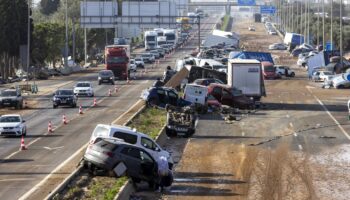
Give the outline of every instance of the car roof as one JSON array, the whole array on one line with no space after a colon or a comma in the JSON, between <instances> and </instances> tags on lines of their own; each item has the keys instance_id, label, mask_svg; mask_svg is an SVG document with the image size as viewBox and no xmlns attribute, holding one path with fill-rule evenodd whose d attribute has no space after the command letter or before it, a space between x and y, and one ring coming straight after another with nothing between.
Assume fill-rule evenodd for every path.
<instances>
[{"instance_id":1,"label":"car roof","mask_svg":"<svg viewBox=\"0 0 350 200\"><path fill-rule=\"evenodd\" d=\"M136 129L131 129L130 127L118 125L109 125L99 124L96 126L100 126L113 130L118 130L132 134L143 136L150 138L150 136L146 134L136 131Z\"/></svg>"},{"instance_id":2,"label":"car roof","mask_svg":"<svg viewBox=\"0 0 350 200\"><path fill-rule=\"evenodd\" d=\"M57 91L73 91L73 89L57 89Z\"/></svg>"},{"instance_id":3,"label":"car roof","mask_svg":"<svg viewBox=\"0 0 350 200\"><path fill-rule=\"evenodd\" d=\"M89 81L80 81L75 84L82 83L87 83L91 84L91 82Z\"/></svg>"},{"instance_id":4,"label":"car roof","mask_svg":"<svg viewBox=\"0 0 350 200\"><path fill-rule=\"evenodd\" d=\"M228 89L232 88L231 87L227 85L223 84L216 83L212 83L208 85L211 87L215 87L216 86Z\"/></svg>"},{"instance_id":5,"label":"car roof","mask_svg":"<svg viewBox=\"0 0 350 200\"><path fill-rule=\"evenodd\" d=\"M1 115L1 117L21 117L21 115L19 114L9 114L5 115Z\"/></svg>"}]
</instances>

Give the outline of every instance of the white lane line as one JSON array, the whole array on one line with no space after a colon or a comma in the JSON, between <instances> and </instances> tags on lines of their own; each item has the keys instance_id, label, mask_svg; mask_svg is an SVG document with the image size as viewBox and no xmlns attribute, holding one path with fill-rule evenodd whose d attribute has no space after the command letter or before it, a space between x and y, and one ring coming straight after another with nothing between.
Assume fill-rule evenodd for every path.
<instances>
[{"instance_id":1,"label":"white lane line","mask_svg":"<svg viewBox=\"0 0 350 200\"><path fill-rule=\"evenodd\" d=\"M287 113L286 118L290 118L290 117Z\"/></svg>"},{"instance_id":2,"label":"white lane line","mask_svg":"<svg viewBox=\"0 0 350 200\"><path fill-rule=\"evenodd\" d=\"M68 163L75 157L85 148L87 147L88 143L84 145L67 159L59 165L48 175L37 184L33 187L27 192L18 199L20 200L24 200L28 198L28 197L38 189L44 185L47 180L53 175L56 173L64 166Z\"/></svg>"},{"instance_id":3,"label":"white lane line","mask_svg":"<svg viewBox=\"0 0 350 200\"><path fill-rule=\"evenodd\" d=\"M170 190L170 193L188 193L188 190Z\"/></svg>"},{"instance_id":4,"label":"white lane line","mask_svg":"<svg viewBox=\"0 0 350 200\"><path fill-rule=\"evenodd\" d=\"M330 117L335 123L342 132L347 138L348 139L350 140L350 136L344 129L340 124L333 116L326 107L320 99L314 95L310 89L310 87L306 87L307 89L313 96L323 108Z\"/></svg>"},{"instance_id":5,"label":"white lane line","mask_svg":"<svg viewBox=\"0 0 350 200\"><path fill-rule=\"evenodd\" d=\"M302 145L299 144L298 146L299 150L303 150L303 149Z\"/></svg>"},{"instance_id":6,"label":"white lane line","mask_svg":"<svg viewBox=\"0 0 350 200\"><path fill-rule=\"evenodd\" d=\"M33 178L15 178L11 179L0 179L0 182L4 182L17 181L27 181L36 180Z\"/></svg>"}]
</instances>

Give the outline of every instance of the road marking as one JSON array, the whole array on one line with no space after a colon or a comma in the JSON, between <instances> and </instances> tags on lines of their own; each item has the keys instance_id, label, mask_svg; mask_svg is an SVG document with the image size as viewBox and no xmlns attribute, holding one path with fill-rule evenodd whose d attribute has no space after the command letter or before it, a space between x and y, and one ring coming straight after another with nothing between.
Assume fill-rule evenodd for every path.
<instances>
[{"instance_id":1,"label":"road marking","mask_svg":"<svg viewBox=\"0 0 350 200\"><path fill-rule=\"evenodd\" d=\"M4 182L15 181L26 181L35 180L35 178L15 178L11 179L0 179L0 182Z\"/></svg>"},{"instance_id":2,"label":"road marking","mask_svg":"<svg viewBox=\"0 0 350 200\"><path fill-rule=\"evenodd\" d=\"M68 163L82 151L83 151L83 149L87 147L88 143L84 145L72 155L67 159L64 161L53 170L53 171L37 184L33 187L27 192L18 199L20 200L24 200L28 198L28 197L38 189L44 185L44 184L51 176L55 174L64 166Z\"/></svg>"},{"instance_id":3,"label":"road marking","mask_svg":"<svg viewBox=\"0 0 350 200\"><path fill-rule=\"evenodd\" d=\"M286 118L290 118L290 117L287 113Z\"/></svg>"},{"instance_id":4,"label":"road marking","mask_svg":"<svg viewBox=\"0 0 350 200\"><path fill-rule=\"evenodd\" d=\"M294 127L292 122L289 123L289 124L292 129Z\"/></svg>"},{"instance_id":5,"label":"road marking","mask_svg":"<svg viewBox=\"0 0 350 200\"><path fill-rule=\"evenodd\" d=\"M64 148L64 146L56 147L52 148L44 146L43 148L51 151L51 150L55 150L59 149Z\"/></svg>"},{"instance_id":6,"label":"road marking","mask_svg":"<svg viewBox=\"0 0 350 200\"><path fill-rule=\"evenodd\" d=\"M299 144L298 146L299 150L303 150L303 149L302 145Z\"/></svg>"},{"instance_id":7,"label":"road marking","mask_svg":"<svg viewBox=\"0 0 350 200\"><path fill-rule=\"evenodd\" d=\"M330 117L335 123L342 132L347 138L348 139L350 140L350 136L343 128L340 124L333 116L326 107L320 99L314 95L310 89L309 85L308 87L307 85L306 87L308 90L312 95L318 102L323 108Z\"/></svg>"}]
</instances>

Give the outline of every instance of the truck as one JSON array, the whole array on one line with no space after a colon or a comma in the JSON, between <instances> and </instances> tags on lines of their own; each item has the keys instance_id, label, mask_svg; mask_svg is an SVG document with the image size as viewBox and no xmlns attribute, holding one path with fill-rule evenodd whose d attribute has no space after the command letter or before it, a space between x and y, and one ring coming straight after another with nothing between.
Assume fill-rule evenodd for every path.
<instances>
[{"instance_id":1,"label":"truck","mask_svg":"<svg viewBox=\"0 0 350 200\"><path fill-rule=\"evenodd\" d=\"M157 39L157 43L158 47L161 45L166 44L166 36L158 36Z\"/></svg>"},{"instance_id":2,"label":"truck","mask_svg":"<svg viewBox=\"0 0 350 200\"><path fill-rule=\"evenodd\" d=\"M105 47L105 57L106 69L109 70L113 71L115 78L122 80L127 80L129 73L128 74L130 55L130 46L128 45L109 45Z\"/></svg>"},{"instance_id":3,"label":"truck","mask_svg":"<svg viewBox=\"0 0 350 200\"><path fill-rule=\"evenodd\" d=\"M239 59L255 59L261 62L266 61L271 63L274 64L274 61L270 53L264 52L256 52L246 51L242 51L240 52L239 52L231 54L229 58L234 59L238 58Z\"/></svg>"},{"instance_id":4,"label":"truck","mask_svg":"<svg viewBox=\"0 0 350 200\"><path fill-rule=\"evenodd\" d=\"M152 50L156 48L157 44L157 39L158 35L156 31L145 31L144 37L145 47L146 50Z\"/></svg>"},{"instance_id":5,"label":"truck","mask_svg":"<svg viewBox=\"0 0 350 200\"><path fill-rule=\"evenodd\" d=\"M176 44L178 39L177 30L175 29L165 29L164 32L164 36L166 36L166 40L167 44L171 44L174 45Z\"/></svg>"},{"instance_id":6,"label":"truck","mask_svg":"<svg viewBox=\"0 0 350 200\"><path fill-rule=\"evenodd\" d=\"M264 82L261 62L255 59L229 59L228 63L227 84L231 87L237 88L237 89L241 90L244 95L254 98L255 101L260 101L261 97L266 95Z\"/></svg>"},{"instance_id":7,"label":"truck","mask_svg":"<svg viewBox=\"0 0 350 200\"><path fill-rule=\"evenodd\" d=\"M304 43L304 36L300 34L287 32L285 35L284 40L284 44L288 45L291 50L295 48L295 47Z\"/></svg>"}]
</instances>

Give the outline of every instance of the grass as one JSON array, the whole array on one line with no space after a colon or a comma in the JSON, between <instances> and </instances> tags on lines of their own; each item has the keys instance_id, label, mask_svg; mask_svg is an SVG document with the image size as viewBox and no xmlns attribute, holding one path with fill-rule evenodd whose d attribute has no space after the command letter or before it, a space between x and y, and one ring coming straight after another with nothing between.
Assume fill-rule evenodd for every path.
<instances>
[{"instance_id":1,"label":"grass","mask_svg":"<svg viewBox=\"0 0 350 200\"><path fill-rule=\"evenodd\" d=\"M135 128L140 132L147 134L154 139L158 136L159 131L162 129L166 122L166 112L167 111L154 108L147 108L132 120L130 124L128 126Z\"/></svg>"},{"instance_id":2,"label":"grass","mask_svg":"<svg viewBox=\"0 0 350 200\"><path fill-rule=\"evenodd\" d=\"M226 29L230 20L230 15L225 15L223 19L222 25L221 28L222 31L226 31Z\"/></svg>"}]
</instances>

